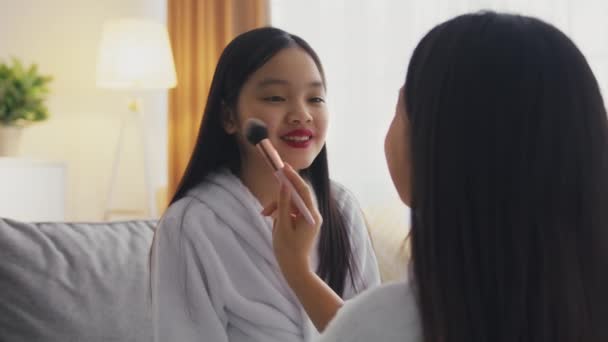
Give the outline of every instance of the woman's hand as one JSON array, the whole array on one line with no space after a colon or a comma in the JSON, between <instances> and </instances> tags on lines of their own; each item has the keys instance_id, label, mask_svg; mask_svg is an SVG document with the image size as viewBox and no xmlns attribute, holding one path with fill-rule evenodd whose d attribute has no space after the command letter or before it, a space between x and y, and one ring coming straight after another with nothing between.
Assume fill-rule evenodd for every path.
<instances>
[{"instance_id":1,"label":"woman's hand","mask_svg":"<svg viewBox=\"0 0 608 342\"><path fill-rule=\"evenodd\" d=\"M317 209L312 191L306 183L290 166L286 165L283 170L286 176L302 199L314 218L315 224L311 226L291 203L291 194L286 186L282 185L277 201L264 209L261 213L267 216L275 215L273 231L273 248L281 270L288 284L296 295L313 323L319 331L323 331L343 303L342 299L312 270L309 260L309 256L322 223L322 219Z\"/></svg>"},{"instance_id":2,"label":"woman's hand","mask_svg":"<svg viewBox=\"0 0 608 342\"><path fill-rule=\"evenodd\" d=\"M311 226L298 211L291 201L292 195L286 185L281 184L278 200L265 208L261 214L271 216L274 212L273 241L274 253L286 278L290 283L291 274L310 271L309 258L316 237L323 222L315 203L313 193L307 184L292 167L286 164L283 170L286 177L291 183L314 218L315 224Z\"/></svg>"}]
</instances>

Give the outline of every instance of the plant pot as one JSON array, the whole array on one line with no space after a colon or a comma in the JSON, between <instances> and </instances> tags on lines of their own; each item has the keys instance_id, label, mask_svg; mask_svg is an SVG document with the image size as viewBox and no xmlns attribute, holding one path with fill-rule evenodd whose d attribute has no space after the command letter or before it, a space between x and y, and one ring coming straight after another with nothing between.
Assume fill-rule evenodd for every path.
<instances>
[{"instance_id":1,"label":"plant pot","mask_svg":"<svg viewBox=\"0 0 608 342\"><path fill-rule=\"evenodd\" d=\"M23 127L17 126L0 125L0 157L13 157L18 155L22 133L23 131Z\"/></svg>"}]
</instances>

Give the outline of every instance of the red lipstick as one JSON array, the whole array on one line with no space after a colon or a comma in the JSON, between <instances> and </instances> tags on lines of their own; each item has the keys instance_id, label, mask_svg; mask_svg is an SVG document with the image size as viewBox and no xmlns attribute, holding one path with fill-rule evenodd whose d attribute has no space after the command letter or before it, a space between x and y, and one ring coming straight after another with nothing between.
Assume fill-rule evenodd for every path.
<instances>
[{"instance_id":1,"label":"red lipstick","mask_svg":"<svg viewBox=\"0 0 608 342\"><path fill-rule=\"evenodd\" d=\"M311 130L299 128L301 129L296 129L289 132L281 136L281 140L291 147L296 148L306 148L311 144L314 137L314 133Z\"/></svg>"}]
</instances>

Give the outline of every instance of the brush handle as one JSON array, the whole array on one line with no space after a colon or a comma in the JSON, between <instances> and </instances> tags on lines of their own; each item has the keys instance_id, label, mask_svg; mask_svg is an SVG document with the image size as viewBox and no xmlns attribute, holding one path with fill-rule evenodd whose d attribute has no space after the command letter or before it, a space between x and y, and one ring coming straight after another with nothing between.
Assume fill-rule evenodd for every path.
<instances>
[{"instance_id":1,"label":"brush handle","mask_svg":"<svg viewBox=\"0 0 608 342\"><path fill-rule=\"evenodd\" d=\"M304 218L310 225L314 225L315 221L310 211L309 211L300 195L298 193L293 185L285 175L282 168L281 168L274 172L274 173L280 183L285 184L291 193L292 200L297 208Z\"/></svg>"}]
</instances>

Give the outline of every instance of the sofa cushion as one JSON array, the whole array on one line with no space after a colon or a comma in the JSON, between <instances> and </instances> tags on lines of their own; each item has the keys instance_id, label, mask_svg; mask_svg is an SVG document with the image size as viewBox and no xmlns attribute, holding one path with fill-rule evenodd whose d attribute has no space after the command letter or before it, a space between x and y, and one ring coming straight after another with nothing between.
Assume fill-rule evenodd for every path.
<instances>
[{"instance_id":1,"label":"sofa cushion","mask_svg":"<svg viewBox=\"0 0 608 342\"><path fill-rule=\"evenodd\" d=\"M154 221L132 221L105 223L24 223L0 218L0 336L4 341L151 341L152 331L149 290L148 253L153 235Z\"/></svg>"},{"instance_id":2,"label":"sofa cushion","mask_svg":"<svg viewBox=\"0 0 608 342\"><path fill-rule=\"evenodd\" d=\"M387 201L383 205L369 206L363 209L367 221L371 239L379 266L382 282L402 281L407 279L410 256L410 250L408 238L409 230L409 209L403 205L400 201Z\"/></svg>"}]
</instances>

